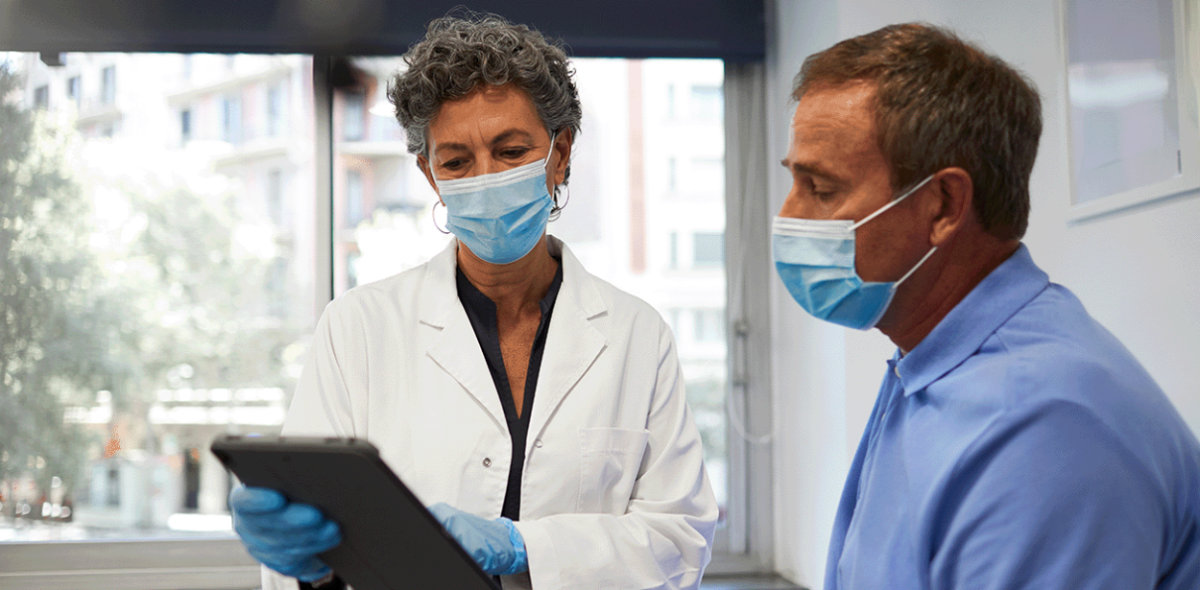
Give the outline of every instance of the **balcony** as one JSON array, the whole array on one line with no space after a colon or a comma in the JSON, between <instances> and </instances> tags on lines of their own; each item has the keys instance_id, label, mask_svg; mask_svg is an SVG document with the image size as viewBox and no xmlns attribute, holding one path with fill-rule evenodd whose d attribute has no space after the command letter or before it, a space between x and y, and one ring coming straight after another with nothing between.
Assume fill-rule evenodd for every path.
<instances>
[{"instance_id":1,"label":"balcony","mask_svg":"<svg viewBox=\"0 0 1200 590\"><path fill-rule=\"evenodd\" d=\"M261 160L285 156L289 153L295 143L283 136L278 137L250 139L232 145L233 150L215 158L214 165L218 169L249 164Z\"/></svg>"},{"instance_id":2,"label":"balcony","mask_svg":"<svg viewBox=\"0 0 1200 590\"><path fill-rule=\"evenodd\" d=\"M192 102L206 96L228 93L257 82L272 81L286 78L296 65L285 62L276 62L270 64L266 64L260 69L245 73L231 73L227 76L215 78L204 83L197 84L189 83L166 96L168 104L175 106Z\"/></svg>"}]
</instances>

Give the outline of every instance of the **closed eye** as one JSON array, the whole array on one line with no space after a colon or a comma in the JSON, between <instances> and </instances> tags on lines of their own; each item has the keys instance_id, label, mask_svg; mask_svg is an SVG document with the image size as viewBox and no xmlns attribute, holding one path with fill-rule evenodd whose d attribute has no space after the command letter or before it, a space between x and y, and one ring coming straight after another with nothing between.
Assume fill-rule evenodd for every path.
<instances>
[{"instance_id":1,"label":"closed eye","mask_svg":"<svg viewBox=\"0 0 1200 590\"><path fill-rule=\"evenodd\" d=\"M504 158L513 159L523 157L529 150L529 148L523 147L516 147L512 148L506 148L500 151L499 155Z\"/></svg>"},{"instance_id":2,"label":"closed eye","mask_svg":"<svg viewBox=\"0 0 1200 590\"><path fill-rule=\"evenodd\" d=\"M824 186L814 181L812 177L805 177L805 186L809 193L819 200L826 201L832 198L836 194L836 190L827 186Z\"/></svg>"}]
</instances>

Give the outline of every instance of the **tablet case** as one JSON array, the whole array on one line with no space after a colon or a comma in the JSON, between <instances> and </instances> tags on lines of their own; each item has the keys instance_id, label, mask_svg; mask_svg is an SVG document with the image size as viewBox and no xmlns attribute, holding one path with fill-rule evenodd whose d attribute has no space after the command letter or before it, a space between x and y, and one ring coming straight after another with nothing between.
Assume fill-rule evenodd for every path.
<instances>
[{"instance_id":1,"label":"tablet case","mask_svg":"<svg viewBox=\"0 0 1200 590\"><path fill-rule=\"evenodd\" d=\"M277 489L290 501L314 505L341 527L342 544L318 556L355 590L498 590L497 586L380 458L378 451L370 442L356 438L246 437L230 435L215 439L210 450L247 486Z\"/></svg>"}]
</instances>

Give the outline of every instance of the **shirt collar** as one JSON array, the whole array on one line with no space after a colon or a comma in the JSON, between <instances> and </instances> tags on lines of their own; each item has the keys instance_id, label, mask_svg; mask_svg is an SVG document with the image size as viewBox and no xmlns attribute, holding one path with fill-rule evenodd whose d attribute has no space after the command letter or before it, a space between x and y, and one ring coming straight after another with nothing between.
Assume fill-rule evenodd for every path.
<instances>
[{"instance_id":1,"label":"shirt collar","mask_svg":"<svg viewBox=\"0 0 1200 590\"><path fill-rule=\"evenodd\" d=\"M895 360L890 368L900 379L906 396L922 390L958 366L979 349L985 341L1009 319L1049 285L1048 275L1035 265L1026 246L1022 243L1015 253L990 273L909 353Z\"/></svg>"}]
</instances>

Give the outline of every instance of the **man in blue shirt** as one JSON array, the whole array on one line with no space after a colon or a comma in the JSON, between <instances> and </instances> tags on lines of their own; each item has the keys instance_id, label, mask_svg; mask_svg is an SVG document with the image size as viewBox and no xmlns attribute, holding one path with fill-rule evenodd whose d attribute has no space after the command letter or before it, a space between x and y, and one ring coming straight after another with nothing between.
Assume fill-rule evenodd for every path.
<instances>
[{"instance_id":1,"label":"man in blue shirt","mask_svg":"<svg viewBox=\"0 0 1200 590\"><path fill-rule=\"evenodd\" d=\"M896 25L842 42L807 59L796 79L790 148L784 162L795 182L773 226L773 248L778 273L794 298L813 315L851 328L880 328L897 346L847 479L832 535L825 589L1034 589L1193 590L1200 587L1200 445L1159 387L1129 352L1089 315L1068 289L1050 282L1021 243L1029 212L1028 184L1041 131L1040 99L1031 83L1005 63L935 26Z\"/></svg>"}]
</instances>

